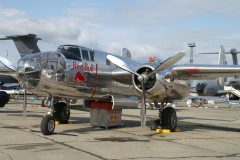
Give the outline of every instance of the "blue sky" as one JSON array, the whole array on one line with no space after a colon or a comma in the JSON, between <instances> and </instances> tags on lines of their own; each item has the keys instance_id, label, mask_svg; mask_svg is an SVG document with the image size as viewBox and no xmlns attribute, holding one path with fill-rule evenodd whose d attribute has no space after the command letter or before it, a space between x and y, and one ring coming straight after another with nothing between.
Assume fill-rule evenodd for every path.
<instances>
[{"instance_id":1,"label":"blue sky","mask_svg":"<svg viewBox=\"0 0 240 160\"><path fill-rule=\"evenodd\" d=\"M0 18L1 22L0 29L0 37L8 35L33 33L44 39L39 42L40 50L56 50L58 45L71 43L115 53L120 54L121 48L126 47L132 52L132 57L138 61L145 62L149 55L153 55L161 59L165 59L179 51L186 51L187 55L180 63L188 63L189 57L187 43L194 41L197 45L194 52L199 52L218 51L221 44L228 50L232 48L240 49L240 32L239 28L240 24L239 18L240 14L240 0L203 0L199 1L189 0L123 0L119 1L109 0L53 0L49 1L45 0L38 1L26 0L0 0ZM4 41L0 41L0 55L5 57L8 50L8 59L16 63L19 56L12 42ZM217 56L202 56L195 54L194 59L194 63L217 63Z\"/></svg>"}]
</instances>

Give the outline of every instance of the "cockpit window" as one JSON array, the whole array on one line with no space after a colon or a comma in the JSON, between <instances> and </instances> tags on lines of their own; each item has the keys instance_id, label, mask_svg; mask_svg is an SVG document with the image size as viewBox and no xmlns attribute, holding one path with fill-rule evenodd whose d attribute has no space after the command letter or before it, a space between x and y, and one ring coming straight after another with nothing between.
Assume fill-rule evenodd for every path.
<instances>
[{"instance_id":1,"label":"cockpit window","mask_svg":"<svg viewBox=\"0 0 240 160\"><path fill-rule=\"evenodd\" d=\"M90 60L93 61L94 61L94 54L96 54L92 51L89 51L90 55Z\"/></svg>"},{"instance_id":2,"label":"cockpit window","mask_svg":"<svg viewBox=\"0 0 240 160\"><path fill-rule=\"evenodd\" d=\"M76 60L80 61L82 60L79 48L74 46L63 46L58 50L68 59Z\"/></svg>"},{"instance_id":3,"label":"cockpit window","mask_svg":"<svg viewBox=\"0 0 240 160\"><path fill-rule=\"evenodd\" d=\"M89 61L89 56L88 51L89 50L81 49L83 60L88 61Z\"/></svg>"}]
</instances>

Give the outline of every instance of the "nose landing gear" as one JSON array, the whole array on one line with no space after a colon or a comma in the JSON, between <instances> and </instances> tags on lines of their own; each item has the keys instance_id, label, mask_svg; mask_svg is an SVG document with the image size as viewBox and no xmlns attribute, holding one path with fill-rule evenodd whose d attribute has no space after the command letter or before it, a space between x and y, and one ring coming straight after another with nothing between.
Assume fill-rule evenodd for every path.
<instances>
[{"instance_id":1,"label":"nose landing gear","mask_svg":"<svg viewBox=\"0 0 240 160\"><path fill-rule=\"evenodd\" d=\"M53 116L55 119L56 120L60 122L60 124L67 124L70 117L70 111L69 107L66 103L62 102L59 102L54 104L54 109Z\"/></svg>"},{"instance_id":2,"label":"nose landing gear","mask_svg":"<svg viewBox=\"0 0 240 160\"><path fill-rule=\"evenodd\" d=\"M68 103L60 102L55 102L53 105L53 100L51 100L51 104L49 110L43 117L41 124L41 130L42 134L47 135L52 135L55 129L55 121L59 121L61 124L65 124L69 122L68 121L70 117L70 110L68 105L66 104Z\"/></svg>"}]
</instances>

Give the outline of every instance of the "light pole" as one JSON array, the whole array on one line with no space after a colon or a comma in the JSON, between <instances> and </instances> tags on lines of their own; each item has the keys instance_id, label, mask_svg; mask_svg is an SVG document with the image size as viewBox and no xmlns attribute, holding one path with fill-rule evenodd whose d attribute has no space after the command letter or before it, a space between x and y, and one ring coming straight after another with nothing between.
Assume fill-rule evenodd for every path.
<instances>
[{"instance_id":1,"label":"light pole","mask_svg":"<svg viewBox=\"0 0 240 160\"><path fill-rule=\"evenodd\" d=\"M193 64L193 48L196 46L194 42L190 42L189 44L188 42L188 47L190 47L190 64ZM193 82L191 79L189 82L189 87L192 87L193 86Z\"/></svg>"}]
</instances>

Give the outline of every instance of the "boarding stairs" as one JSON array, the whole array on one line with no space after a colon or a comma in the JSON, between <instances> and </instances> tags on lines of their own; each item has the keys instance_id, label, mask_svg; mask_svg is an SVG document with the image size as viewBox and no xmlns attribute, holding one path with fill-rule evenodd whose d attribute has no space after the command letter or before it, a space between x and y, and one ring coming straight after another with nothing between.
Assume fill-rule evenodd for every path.
<instances>
[{"instance_id":1,"label":"boarding stairs","mask_svg":"<svg viewBox=\"0 0 240 160\"><path fill-rule=\"evenodd\" d=\"M229 92L229 93L233 94L238 97L240 98L240 90L235 89L231 86L224 86L224 90Z\"/></svg>"}]
</instances>

